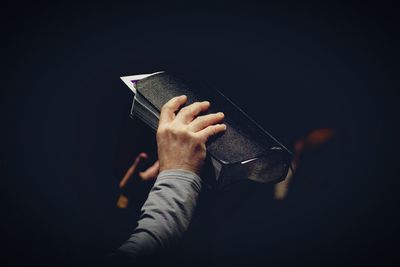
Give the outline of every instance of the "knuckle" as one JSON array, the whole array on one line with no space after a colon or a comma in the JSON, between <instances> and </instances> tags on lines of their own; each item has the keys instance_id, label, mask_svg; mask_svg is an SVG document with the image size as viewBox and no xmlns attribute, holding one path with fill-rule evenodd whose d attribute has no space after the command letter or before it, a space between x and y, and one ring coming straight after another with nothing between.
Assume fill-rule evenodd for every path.
<instances>
[{"instance_id":1,"label":"knuckle","mask_svg":"<svg viewBox=\"0 0 400 267\"><path fill-rule=\"evenodd\" d=\"M169 122L171 123L167 123L169 124L165 126L164 129L165 134L169 134L168 135L172 133L174 133L175 126L173 122Z\"/></svg>"},{"instance_id":2,"label":"knuckle","mask_svg":"<svg viewBox=\"0 0 400 267\"><path fill-rule=\"evenodd\" d=\"M174 96L176 97L172 97L168 102L169 103L173 103L177 101L178 101L179 97L180 96Z\"/></svg>"},{"instance_id":3,"label":"knuckle","mask_svg":"<svg viewBox=\"0 0 400 267\"><path fill-rule=\"evenodd\" d=\"M157 130L157 135L164 135L166 132L166 127L164 126L159 126Z\"/></svg>"},{"instance_id":4,"label":"knuckle","mask_svg":"<svg viewBox=\"0 0 400 267\"><path fill-rule=\"evenodd\" d=\"M193 111L193 106L187 106L182 109L184 112L184 113L191 114Z\"/></svg>"},{"instance_id":5,"label":"knuckle","mask_svg":"<svg viewBox=\"0 0 400 267\"><path fill-rule=\"evenodd\" d=\"M205 117L200 118L198 119L198 123L201 125L206 125L208 121L209 120Z\"/></svg>"},{"instance_id":6,"label":"knuckle","mask_svg":"<svg viewBox=\"0 0 400 267\"><path fill-rule=\"evenodd\" d=\"M218 130L218 125L213 125L210 130L211 134L212 135L213 135L217 134Z\"/></svg>"},{"instance_id":7,"label":"knuckle","mask_svg":"<svg viewBox=\"0 0 400 267\"><path fill-rule=\"evenodd\" d=\"M169 109L169 107L168 103L167 103L163 105L161 109L161 112L164 112Z\"/></svg>"},{"instance_id":8,"label":"knuckle","mask_svg":"<svg viewBox=\"0 0 400 267\"><path fill-rule=\"evenodd\" d=\"M215 135L217 131L217 130L216 126L214 126L210 129L211 135Z\"/></svg>"},{"instance_id":9,"label":"knuckle","mask_svg":"<svg viewBox=\"0 0 400 267\"><path fill-rule=\"evenodd\" d=\"M194 103L188 106L188 111L191 113L193 113L199 108L200 104L199 102L194 102Z\"/></svg>"},{"instance_id":10,"label":"knuckle","mask_svg":"<svg viewBox=\"0 0 400 267\"><path fill-rule=\"evenodd\" d=\"M183 137L185 137L187 135L188 131L186 128L187 127L178 126L174 126L169 129L170 133L176 136Z\"/></svg>"},{"instance_id":11,"label":"knuckle","mask_svg":"<svg viewBox=\"0 0 400 267\"><path fill-rule=\"evenodd\" d=\"M176 127L173 127L169 129L169 133L170 132L174 135L180 135L181 134L181 130L180 129Z\"/></svg>"},{"instance_id":12,"label":"knuckle","mask_svg":"<svg viewBox=\"0 0 400 267\"><path fill-rule=\"evenodd\" d=\"M194 105L193 106L197 108L201 106L203 104L200 102L196 102L192 104Z\"/></svg>"},{"instance_id":13,"label":"knuckle","mask_svg":"<svg viewBox=\"0 0 400 267\"><path fill-rule=\"evenodd\" d=\"M182 108L181 111L185 113L186 112L188 112L189 108L189 106L186 106Z\"/></svg>"},{"instance_id":14,"label":"knuckle","mask_svg":"<svg viewBox=\"0 0 400 267\"><path fill-rule=\"evenodd\" d=\"M201 143L202 139L202 137L198 135L193 134L192 136L192 140L193 139L195 143Z\"/></svg>"},{"instance_id":15,"label":"knuckle","mask_svg":"<svg viewBox=\"0 0 400 267\"><path fill-rule=\"evenodd\" d=\"M184 137L191 138L192 138L191 132L190 132L188 127L183 127L185 128L180 129L180 135Z\"/></svg>"}]
</instances>

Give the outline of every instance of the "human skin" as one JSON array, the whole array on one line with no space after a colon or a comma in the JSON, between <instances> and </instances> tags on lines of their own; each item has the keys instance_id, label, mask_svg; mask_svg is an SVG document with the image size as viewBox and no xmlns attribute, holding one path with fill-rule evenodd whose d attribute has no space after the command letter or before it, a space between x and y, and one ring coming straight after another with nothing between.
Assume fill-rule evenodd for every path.
<instances>
[{"instance_id":1,"label":"human skin","mask_svg":"<svg viewBox=\"0 0 400 267\"><path fill-rule=\"evenodd\" d=\"M206 101L200 102L196 102L180 109L187 101L187 97L183 95L171 99L161 109L159 125L157 131L157 145L159 161L159 171L174 169L180 169L190 171L200 175L206 156L206 142L210 137L226 130L226 125L221 122L225 115L221 112L204 115L198 115L206 111L210 106L210 102Z\"/></svg>"}]
</instances>

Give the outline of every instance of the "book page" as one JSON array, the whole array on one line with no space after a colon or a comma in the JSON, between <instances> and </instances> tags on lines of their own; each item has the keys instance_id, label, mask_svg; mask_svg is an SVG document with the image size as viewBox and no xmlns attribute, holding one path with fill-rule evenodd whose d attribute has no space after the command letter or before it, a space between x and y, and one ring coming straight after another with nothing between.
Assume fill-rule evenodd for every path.
<instances>
[{"instance_id":1,"label":"book page","mask_svg":"<svg viewBox=\"0 0 400 267\"><path fill-rule=\"evenodd\" d=\"M140 80L156 74L164 72L165 71L160 71L158 72L157 72L149 74L141 74L137 75L123 76L119 78L131 89L131 90L135 95L136 93L135 83Z\"/></svg>"}]
</instances>

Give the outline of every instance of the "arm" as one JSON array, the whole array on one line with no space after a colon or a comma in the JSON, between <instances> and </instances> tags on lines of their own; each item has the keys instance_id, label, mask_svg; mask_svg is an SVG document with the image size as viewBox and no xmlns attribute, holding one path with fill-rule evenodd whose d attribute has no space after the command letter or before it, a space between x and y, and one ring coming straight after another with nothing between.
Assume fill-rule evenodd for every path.
<instances>
[{"instance_id":1,"label":"arm","mask_svg":"<svg viewBox=\"0 0 400 267\"><path fill-rule=\"evenodd\" d=\"M142 209L142 213L137 227L132 235L116 252L133 259L155 252L162 248L166 248L179 239L188 228L201 188L201 180L199 176L206 156L206 148L205 144L209 137L225 130L226 126L222 124L216 124L224 118L222 113L211 114L200 116L197 115L209 108L210 103L206 101L194 103L186 107L179 109L187 100L186 96L180 96L172 99L165 104L161 110L159 126L157 132L157 142L160 173Z\"/></svg>"},{"instance_id":2,"label":"arm","mask_svg":"<svg viewBox=\"0 0 400 267\"><path fill-rule=\"evenodd\" d=\"M142 214L138 222L138 225L132 235L118 250L119 253L124 253L134 259L138 255L151 254L163 248L167 248L181 238L188 227L196 205L197 199L201 189L201 178L194 173L189 171L175 169L177 170L166 170L160 173L146 201L141 210Z\"/></svg>"}]
</instances>

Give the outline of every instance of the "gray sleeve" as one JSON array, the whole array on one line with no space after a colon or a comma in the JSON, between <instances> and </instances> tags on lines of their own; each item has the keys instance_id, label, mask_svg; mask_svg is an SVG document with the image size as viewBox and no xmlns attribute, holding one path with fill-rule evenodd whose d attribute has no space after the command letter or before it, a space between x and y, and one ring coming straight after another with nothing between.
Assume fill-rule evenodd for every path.
<instances>
[{"instance_id":1,"label":"gray sleeve","mask_svg":"<svg viewBox=\"0 0 400 267\"><path fill-rule=\"evenodd\" d=\"M201 188L202 184L200 177L193 172L182 170L167 170L160 173L155 183L150 192L146 201L141 210L141 215L138 222L138 225L129 239L118 249L118 253L123 253L132 258L158 251L159 249L168 247L180 239L188 227L194 211Z\"/></svg>"}]
</instances>

